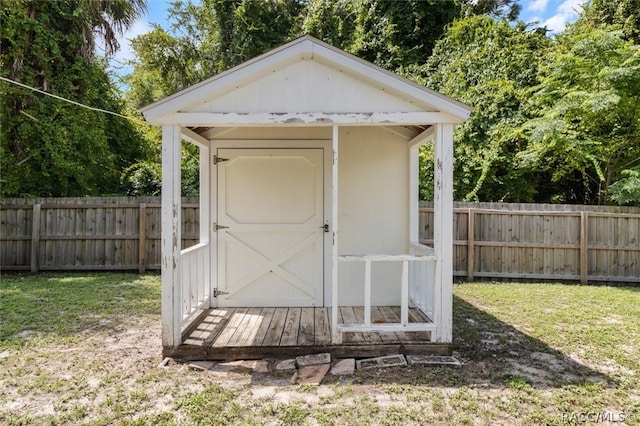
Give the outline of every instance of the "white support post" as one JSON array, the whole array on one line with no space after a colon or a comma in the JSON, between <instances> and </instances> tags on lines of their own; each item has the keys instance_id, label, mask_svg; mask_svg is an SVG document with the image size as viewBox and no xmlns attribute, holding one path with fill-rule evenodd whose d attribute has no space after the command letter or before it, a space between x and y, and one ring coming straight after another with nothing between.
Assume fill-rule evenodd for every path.
<instances>
[{"instance_id":1,"label":"white support post","mask_svg":"<svg viewBox=\"0 0 640 426\"><path fill-rule=\"evenodd\" d=\"M180 172L181 158L181 134L179 126L162 126L162 180L161 225L161 239L162 301L161 305L162 315L162 344L166 347L176 347L181 344L182 300L182 289L180 265L181 241L181 176Z\"/></svg>"},{"instance_id":2,"label":"white support post","mask_svg":"<svg viewBox=\"0 0 640 426\"><path fill-rule=\"evenodd\" d=\"M209 148L200 147L199 152L199 194L199 243L209 243L210 239L209 227L210 213L210 179L211 165L209 160L210 154Z\"/></svg>"},{"instance_id":3,"label":"white support post","mask_svg":"<svg viewBox=\"0 0 640 426\"><path fill-rule=\"evenodd\" d=\"M371 326L371 260L365 260L364 285L364 326Z\"/></svg>"},{"instance_id":4,"label":"white support post","mask_svg":"<svg viewBox=\"0 0 640 426\"><path fill-rule=\"evenodd\" d=\"M219 142L212 138L209 147L209 156L206 161L212 167L209 178L210 206L210 216L206 225L210 235L209 263L210 273L209 296L210 308L218 308L218 298L214 297L217 289L219 285L218 280L219 275L218 266L218 233L212 231L212 224L218 222L218 168L213 166L213 154L217 152Z\"/></svg>"},{"instance_id":5,"label":"white support post","mask_svg":"<svg viewBox=\"0 0 640 426\"><path fill-rule=\"evenodd\" d=\"M409 149L409 241L413 244L419 244L419 155L419 150L421 146L428 142L430 138L433 138L434 132L433 126L429 126L426 130L419 134L409 141L408 145Z\"/></svg>"},{"instance_id":6,"label":"white support post","mask_svg":"<svg viewBox=\"0 0 640 426\"><path fill-rule=\"evenodd\" d=\"M332 134L332 179L331 183L332 193L332 208L331 217L332 239L331 274L331 283L332 287L331 300L331 328L332 344L338 344L342 343L342 334L338 329L338 232L338 165L339 127L334 124Z\"/></svg>"},{"instance_id":7,"label":"white support post","mask_svg":"<svg viewBox=\"0 0 640 426\"><path fill-rule=\"evenodd\" d=\"M452 343L452 325L453 255L453 136L454 124L449 124L436 124L434 171L434 248L437 258L435 276L434 312L436 327L436 331L432 336L432 341L443 343Z\"/></svg>"},{"instance_id":8,"label":"white support post","mask_svg":"<svg viewBox=\"0 0 640 426\"><path fill-rule=\"evenodd\" d=\"M408 260L404 260L402 263L401 289L401 324L405 326L408 324L408 307L409 303L408 292L408 275Z\"/></svg>"},{"instance_id":9,"label":"white support post","mask_svg":"<svg viewBox=\"0 0 640 426\"><path fill-rule=\"evenodd\" d=\"M419 145L415 145L410 147L409 148L409 242L413 244L419 244L419 163Z\"/></svg>"},{"instance_id":10,"label":"white support post","mask_svg":"<svg viewBox=\"0 0 640 426\"><path fill-rule=\"evenodd\" d=\"M209 245L206 254L209 254L211 250L210 237L210 221L211 192L210 188L211 180L210 176L212 166L210 158L210 149L209 144L198 144L199 148L199 195L199 243L205 243ZM211 307L212 301L211 292L212 283L211 276L211 264L210 259L205 258L199 267L202 268L202 279L204 284L204 288L208 290L209 307Z\"/></svg>"}]
</instances>

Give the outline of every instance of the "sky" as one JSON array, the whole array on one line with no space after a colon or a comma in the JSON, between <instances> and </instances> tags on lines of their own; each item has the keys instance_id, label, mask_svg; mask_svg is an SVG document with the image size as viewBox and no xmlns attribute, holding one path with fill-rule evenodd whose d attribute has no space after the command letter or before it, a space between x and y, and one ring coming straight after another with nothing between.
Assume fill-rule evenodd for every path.
<instances>
[{"instance_id":1,"label":"sky","mask_svg":"<svg viewBox=\"0 0 640 426\"><path fill-rule=\"evenodd\" d=\"M527 22L538 22L540 26L546 26L552 34L561 32L567 23L573 22L577 17L577 11L585 0L520 0L521 7L520 20ZM128 60L133 59L133 54L129 45L129 40L137 35L150 32L153 24L157 24L164 28L168 28L168 15L167 10L173 0L148 0L148 10L146 16L140 20L120 39L121 49L111 62L113 70L118 74L123 75L131 71L130 67L123 64Z\"/></svg>"}]
</instances>

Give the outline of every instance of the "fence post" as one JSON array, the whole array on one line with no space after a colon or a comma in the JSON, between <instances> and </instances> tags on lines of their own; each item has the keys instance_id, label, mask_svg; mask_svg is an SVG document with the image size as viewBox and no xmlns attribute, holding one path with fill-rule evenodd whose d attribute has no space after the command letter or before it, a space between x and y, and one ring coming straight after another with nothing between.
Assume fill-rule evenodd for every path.
<instances>
[{"instance_id":1,"label":"fence post","mask_svg":"<svg viewBox=\"0 0 640 426\"><path fill-rule=\"evenodd\" d=\"M139 273L144 273L146 269L146 210L147 204L142 202L139 206L139 257L138 261L139 265Z\"/></svg>"},{"instance_id":2,"label":"fence post","mask_svg":"<svg viewBox=\"0 0 640 426\"><path fill-rule=\"evenodd\" d=\"M34 204L32 214L32 225L31 248L31 272L34 273L38 272L39 249L40 237L40 224L41 208L41 204Z\"/></svg>"},{"instance_id":3,"label":"fence post","mask_svg":"<svg viewBox=\"0 0 640 426\"><path fill-rule=\"evenodd\" d=\"M580 230L580 280L581 284L588 284L588 212L584 211L581 211Z\"/></svg>"},{"instance_id":4,"label":"fence post","mask_svg":"<svg viewBox=\"0 0 640 426\"><path fill-rule=\"evenodd\" d=\"M474 264L475 250L474 246L475 240L475 210L469 207L468 212L468 219L467 242L467 276L468 280L474 280Z\"/></svg>"}]
</instances>

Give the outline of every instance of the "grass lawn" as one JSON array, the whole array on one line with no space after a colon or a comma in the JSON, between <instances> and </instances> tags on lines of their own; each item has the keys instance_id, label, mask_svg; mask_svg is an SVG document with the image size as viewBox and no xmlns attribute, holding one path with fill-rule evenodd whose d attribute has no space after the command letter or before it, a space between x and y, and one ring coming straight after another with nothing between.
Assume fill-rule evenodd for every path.
<instances>
[{"instance_id":1,"label":"grass lawn","mask_svg":"<svg viewBox=\"0 0 640 426\"><path fill-rule=\"evenodd\" d=\"M180 425L199 424L318 424L322 425L487 424L640 424L640 288L575 286L556 284L476 283L456 284L454 291L454 353L464 364L462 368L426 367L392 368L357 373L351 378L326 377L321 387L288 385L288 375L262 375L239 371L221 372L198 372L176 362L160 369L160 278L153 275L115 274L70 274L4 275L0 280L0 424Z\"/></svg>"}]
</instances>

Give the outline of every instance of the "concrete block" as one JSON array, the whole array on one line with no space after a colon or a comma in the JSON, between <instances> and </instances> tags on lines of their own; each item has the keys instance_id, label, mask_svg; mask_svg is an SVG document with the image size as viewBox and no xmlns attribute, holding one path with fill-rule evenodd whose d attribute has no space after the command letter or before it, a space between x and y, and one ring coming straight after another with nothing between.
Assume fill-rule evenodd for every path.
<instances>
[{"instance_id":1,"label":"concrete block","mask_svg":"<svg viewBox=\"0 0 640 426\"><path fill-rule=\"evenodd\" d=\"M296 362L299 367L302 367L316 365L329 364L331 361L331 357L329 353L323 353L319 354L315 354L296 357Z\"/></svg>"},{"instance_id":2,"label":"concrete block","mask_svg":"<svg viewBox=\"0 0 640 426\"><path fill-rule=\"evenodd\" d=\"M268 361L262 360L258 360L254 368L254 372L260 374L268 374L269 372L269 365Z\"/></svg>"},{"instance_id":3,"label":"concrete block","mask_svg":"<svg viewBox=\"0 0 640 426\"><path fill-rule=\"evenodd\" d=\"M212 361L193 361L188 364L188 368L195 370L203 371L211 369L214 365L215 363Z\"/></svg>"},{"instance_id":4,"label":"concrete block","mask_svg":"<svg viewBox=\"0 0 640 426\"><path fill-rule=\"evenodd\" d=\"M277 363L275 367L276 372L277 371L291 371L296 369L296 360L294 359L287 359L289 360L284 360Z\"/></svg>"},{"instance_id":5,"label":"concrete block","mask_svg":"<svg viewBox=\"0 0 640 426\"><path fill-rule=\"evenodd\" d=\"M353 375L355 370L355 358L350 358L348 359L343 359L337 362L331 369L330 374L336 376L340 376Z\"/></svg>"},{"instance_id":6,"label":"concrete block","mask_svg":"<svg viewBox=\"0 0 640 426\"><path fill-rule=\"evenodd\" d=\"M381 368L398 366L403 367L407 367L407 362L404 356L400 354L391 355L374 358L365 359L356 361L357 369L364 369Z\"/></svg>"},{"instance_id":7,"label":"concrete block","mask_svg":"<svg viewBox=\"0 0 640 426\"><path fill-rule=\"evenodd\" d=\"M451 356L422 355L407 355L406 358L409 365L432 365L437 366L446 365L460 367L463 365L455 357Z\"/></svg>"}]
</instances>

